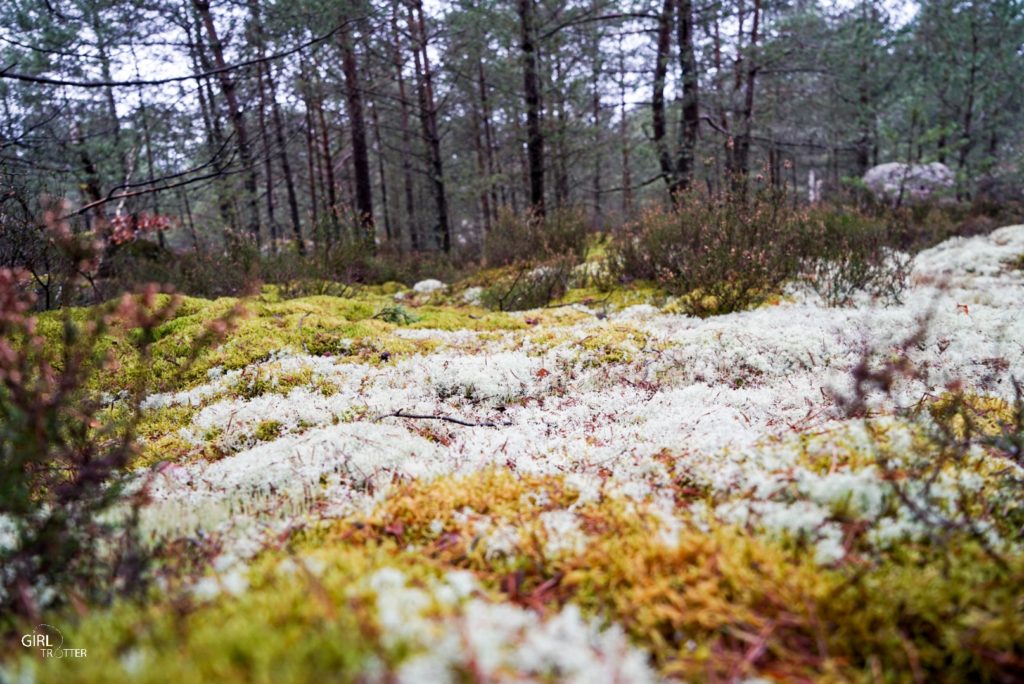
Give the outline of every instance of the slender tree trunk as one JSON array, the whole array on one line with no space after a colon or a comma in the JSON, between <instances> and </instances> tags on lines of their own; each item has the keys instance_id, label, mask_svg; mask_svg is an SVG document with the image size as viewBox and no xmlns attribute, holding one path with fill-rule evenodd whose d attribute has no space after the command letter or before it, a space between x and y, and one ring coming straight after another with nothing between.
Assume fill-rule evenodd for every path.
<instances>
[{"instance_id":1,"label":"slender tree trunk","mask_svg":"<svg viewBox=\"0 0 1024 684\"><path fill-rule=\"evenodd\" d=\"M112 127L115 154L119 161L122 179L126 178L129 172L127 157L127 152L124 148L121 125L117 111L113 87L107 86L104 90L109 119ZM89 16L96 42L96 46L101 68L101 74L106 82L113 81L109 48L106 38L103 23L95 6L92 6Z\"/></svg>"},{"instance_id":2,"label":"slender tree trunk","mask_svg":"<svg viewBox=\"0 0 1024 684\"><path fill-rule=\"evenodd\" d=\"M370 111L373 128L375 148L380 182L385 232L385 238L390 243L394 240L399 241L400 235L393 229L390 214L384 159L384 151L377 108L371 99L368 103Z\"/></svg>"},{"instance_id":3,"label":"slender tree trunk","mask_svg":"<svg viewBox=\"0 0 1024 684\"><path fill-rule=\"evenodd\" d=\"M277 148L277 156L285 183L290 218L293 234L299 254L305 254L305 246L302 236L301 222L295 183L287 150L287 143L280 106L277 97L277 90L272 64L266 63L262 65L261 78L261 99L263 95L263 88L265 84L269 103L271 121L274 131L274 137ZM258 0L250 0L249 5L252 16L260 58L266 57L266 42ZM271 218L272 230L276 231L276 226ZM272 183L268 179L268 194ZM270 172L268 164L268 178Z\"/></svg>"},{"instance_id":4,"label":"slender tree trunk","mask_svg":"<svg viewBox=\"0 0 1024 684\"><path fill-rule=\"evenodd\" d=\"M480 187L478 199L479 203L478 225L482 227L484 235L492 229L490 223L491 212L489 201L490 195L489 188L490 182L488 174L486 156L484 148L482 115L478 103L475 99L472 103L471 112L476 169Z\"/></svg>"},{"instance_id":5,"label":"slender tree trunk","mask_svg":"<svg viewBox=\"0 0 1024 684\"><path fill-rule=\"evenodd\" d=\"M477 64L478 68L478 85L484 137L484 146L490 198L491 215L488 220L489 224L496 220L499 204L497 191L496 174L497 170L494 152L495 145L489 94L489 89L486 78L482 56L478 56Z\"/></svg>"},{"instance_id":6,"label":"slender tree trunk","mask_svg":"<svg viewBox=\"0 0 1024 684\"><path fill-rule=\"evenodd\" d=\"M966 99L964 106L964 113L961 128L961 137L957 161L958 171L962 174L966 171L968 158L973 145L973 133L972 129L976 94L976 83L978 67L979 37L973 14L973 8L971 8L970 66L968 76ZM958 198L962 200L962 193L958 192Z\"/></svg>"},{"instance_id":7,"label":"slender tree trunk","mask_svg":"<svg viewBox=\"0 0 1024 684\"><path fill-rule=\"evenodd\" d=\"M196 78L196 87L204 128L208 153L213 156L222 147L224 140L219 111L216 105L210 78ZM225 244L229 244L238 228L236 217L232 209L230 200L225 188L227 178L221 177L213 182L218 210L223 224ZM192 68L197 73L208 71L212 68L206 55L197 18L194 37L191 13L186 13L186 31ZM219 174L223 173L225 166L218 157L213 162L213 168Z\"/></svg>"},{"instance_id":8,"label":"slender tree trunk","mask_svg":"<svg viewBox=\"0 0 1024 684\"><path fill-rule=\"evenodd\" d=\"M310 202L310 213L311 237L316 240L319 222L318 209L317 176L318 161L315 140L314 124L308 94L304 93L305 137L307 157L307 168Z\"/></svg>"},{"instance_id":9,"label":"slender tree trunk","mask_svg":"<svg viewBox=\"0 0 1024 684\"><path fill-rule=\"evenodd\" d=\"M85 197L86 203L98 203L91 212L91 217L87 224L89 229L95 228L105 220L105 214L102 202L103 197L101 181L98 169L86 145L79 126L77 122L73 122L71 129L72 142L76 148L83 175L83 181L80 185L81 190Z\"/></svg>"},{"instance_id":10,"label":"slender tree trunk","mask_svg":"<svg viewBox=\"0 0 1024 684\"><path fill-rule=\"evenodd\" d=\"M529 175L530 203L532 210L542 217L545 213L544 180L545 169L544 148L544 139L541 123L540 98L533 19L533 0L518 0L518 11L520 23L520 46L523 64L524 99L526 109L527 131L527 151Z\"/></svg>"},{"instance_id":11,"label":"slender tree trunk","mask_svg":"<svg viewBox=\"0 0 1024 684\"><path fill-rule=\"evenodd\" d=\"M677 26L679 55L682 83L682 102L678 152L676 160L676 183L673 192L674 196L690 187L694 175L696 148L699 130L699 81L694 46L694 25L692 0L678 0L678 22Z\"/></svg>"},{"instance_id":12,"label":"slender tree trunk","mask_svg":"<svg viewBox=\"0 0 1024 684\"><path fill-rule=\"evenodd\" d=\"M279 239L277 222L275 212L273 172L272 167L272 158L270 152L271 144L267 124L267 112L268 108L265 87L264 68L268 65L260 64L257 69L259 97L258 102L258 124L263 147L263 158L266 208L272 250L276 253Z\"/></svg>"},{"instance_id":13,"label":"slender tree trunk","mask_svg":"<svg viewBox=\"0 0 1024 684\"><path fill-rule=\"evenodd\" d=\"M189 229L189 233L192 240L193 248L197 255L200 251L200 243L196 229L190 202L188 198L188 193L180 188L178 194L182 202L185 212L187 224Z\"/></svg>"},{"instance_id":14,"label":"slender tree trunk","mask_svg":"<svg viewBox=\"0 0 1024 684\"><path fill-rule=\"evenodd\" d=\"M147 179L149 183L149 190L153 190L154 171L155 167L151 130L144 92L141 87L137 92L139 100L140 117L143 128L143 141L145 145L147 168ZM160 215L159 192L151 192L153 215ZM141 75L138 66L138 62L133 45L130 49L135 65L136 78L141 79ZM161 248L165 247L165 237L163 231L157 231L157 237L158 243Z\"/></svg>"},{"instance_id":15,"label":"slender tree trunk","mask_svg":"<svg viewBox=\"0 0 1024 684\"><path fill-rule=\"evenodd\" d=\"M591 122L594 129L594 160L591 192L593 200L593 213L595 225L600 226L602 214L602 168L604 161L604 138L602 128L601 91L601 79L603 68L601 53L601 36L600 32L596 32L590 49L592 62L591 81ZM592 7L595 11L599 8L595 2Z\"/></svg>"},{"instance_id":16,"label":"slender tree trunk","mask_svg":"<svg viewBox=\"0 0 1024 684\"><path fill-rule=\"evenodd\" d=\"M358 216L360 239L372 249L375 244L375 237L372 190L365 120L364 117L362 92L359 81L358 66L347 27L343 27L338 34L339 43L342 54L342 70L344 79L346 106L350 124L355 191L355 206Z\"/></svg>"},{"instance_id":17,"label":"slender tree trunk","mask_svg":"<svg viewBox=\"0 0 1024 684\"><path fill-rule=\"evenodd\" d=\"M144 141L146 152L147 170L149 189L153 191L154 170L155 166L151 131L148 113L144 95L140 90L139 94L140 110L140 116L143 127ZM159 192L152 192L151 194L153 211L154 215L160 215ZM165 247L165 238L163 230L157 232L157 239L160 247Z\"/></svg>"},{"instance_id":18,"label":"slender tree trunk","mask_svg":"<svg viewBox=\"0 0 1024 684\"><path fill-rule=\"evenodd\" d=\"M427 37L426 24L421 0L412 0L409 10L410 31L414 37L414 60L418 85L421 124L428 149L430 164L430 177L437 213L437 220L434 231L436 245L446 253L450 253L451 243L447 201L439 134L437 123L437 112L433 93L432 76L427 47Z\"/></svg>"},{"instance_id":19,"label":"slender tree trunk","mask_svg":"<svg viewBox=\"0 0 1024 684\"><path fill-rule=\"evenodd\" d=\"M396 1L392 9L392 56L399 96L399 107L401 134L403 150L402 161L403 184L405 207L406 231L409 236L410 247L413 252L420 251L420 233L417 218L412 169L412 140L409 109L405 78L403 71L402 44L399 26L398 6Z\"/></svg>"},{"instance_id":20,"label":"slender tree trunk","mask_svg":"<svg viewBox=\"0 0 1024 684\"><path fill-rule=\"evenodd\" d=\"M319 152L323 166L323 183L326 187L327 211L330 223L327 230L329 244L333 240L340 239L339 203L337 195L337 184L335 174L335 164L330 144L330 137L323 105L323 85L318 75L314 87L315 88L312 102L318 126L320 148ZM317 66L315 64L311 74L316 72Z\"/></svg>"},{"instance_id":21,"label":"slender tree trunk","mask_svg":"<svg viewBox=\"0 0 1024 684\"><path fill-rule=\"evenodd\" d=\"M569 202L569 174L567 166L567 151L566 146L568 135L565 89L559 88L553 90L551 97L554 101L553 106L555 113L557 128L555 143L556 159L554 164L555 178L555 203L559 210ZM557 49L554 53L555 69L555 83L563 83L565 78L561 54Z\"/></svg>"},{"instance_id":22,"label":"slender tree trunk","mask_svg":"<svg viewBox=\"0 0 1024 684\"><path fill-rule=\"evenodd\" d=\"M245 200L249 208L248 231L259 247L260 244L260 221L257 192L257 175L253 162L247 128L237 95L235 82L226 68L223 49L210 9L209 0L192 0L206 31L215 68L223 70L218 75L219 80L231 123L236 137L236 143L243 170L246 196Z\"/></svg>"},{"instance_id":23,"label":"slender tree trunk","mask_svg":"<svg viewBox=\"0 0 1024 684\"><path fill-rule=\"evenodd\" d=\"M665 90L671 45L674 0L664 0L658 19L655 65L652 98L652 121L653 137L661 173L671 194L676 186L676 174L667 139L667 123L665 107Z\"/></svg>"},{"instance_id":24,"label":"slender tree trunk","mask_svg":"<svg viewBox=\"0 0 1024 684\"><path fill-rule=\"evenodd\" d=\"M624 51L621 36L619 42L619 73L620 117L619 128L622 163L622 208L623 218L627 218L632 215L633 207L633 200L629 127L626 105L626 76Z\"/></svg>"},{"instance_id":25,"label":"slender tree trunk","mask_svg":"<svg viewBox=\"0 0 1024 684\"><path fill-rule=\"evenodd\" d=\"M737 138L735 145L735 156L736 162L734 170L736 187L741 193L745 191L749 174L750 155L756 80L759 69L758 59L756 52L760 36L759 32L762 0L753 0L752 28L751 29L746 68L743 106L741 112L742 132Z\"/></svg>"},{"instance_id":26,"label":"slender tree trunk","mask_svg":"<svg viewBox=\"0 0 1024 684\"><path fill-rule=\"evenodd\" d=\"M287 138L285 134L284 126L271 65L267 65L266 71L275 136L278 150L278 157L284 179L292 229L297 249L300 254L305 254L305 244L303 238L299 208L294 178L287 150Z\"/></svg>"}]
</instances>

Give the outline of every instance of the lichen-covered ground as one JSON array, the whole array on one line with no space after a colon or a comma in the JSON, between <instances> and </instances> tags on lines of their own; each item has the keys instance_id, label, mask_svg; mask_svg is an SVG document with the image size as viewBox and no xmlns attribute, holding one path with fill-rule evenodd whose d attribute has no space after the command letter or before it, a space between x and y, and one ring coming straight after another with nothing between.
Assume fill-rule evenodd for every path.
<instances>
[{"instance_id":1,"label":"lichen-covered ground","mask_svg":"<svg viewBox=\"0 0 1024 684\"><path fill-rule=\"evenodd\" d=\"M85 660L13 660L6 673L46 681L509 681L638 682L663 680L1012 681L1024 672L1023 470L979 446L936 470L928 483L913 480L940 451L930 434L952 387L964 389L981 428L1013 413L1011 375L1024 379L1024 272L1010 265L1024 253L1024 225L980 237L950 241L920 254L902 304L886 307L863 298L853 307L830 309L797 287L757 310L701 319L669 313L673 303L644 288L614 295L571 291L563 306L511 314L488 312L465 303L459 288L427 293L378 286L343 298L317 297L282 301L271 292L243 303L249 313L224 345L197 358L183 384L167 385L201 326L237 303L188 300L163 331L151 372L156 390L147 400L139 473L154 501L143 513L143 533L162 548L167 572L148 600L62 617L66 643L89 650ZM854 396L854 370L870 350L874 364L908 361L919 372L867 397L867 419L846 419L839 397ZM970 513L971 529L928 523Z\"/></svg>"}]
</instances>

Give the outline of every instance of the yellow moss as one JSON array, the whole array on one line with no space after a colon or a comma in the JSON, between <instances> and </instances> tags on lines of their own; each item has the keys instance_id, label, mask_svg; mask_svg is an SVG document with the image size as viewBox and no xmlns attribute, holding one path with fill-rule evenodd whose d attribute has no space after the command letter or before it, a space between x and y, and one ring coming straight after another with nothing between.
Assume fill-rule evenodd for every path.
<instances>
[{"instance_id":1,"label":"yellow moss","mask_svg":"<svg viewBox=\"0 0 1024 684\"><path fill-rule=\"evenodd\" d=\"M1001 436L1009 430L1014 429L1016 419L1015 408L1009 403L997 397L984 396L973 394L946 392L928 406L928 410L936 422L950 430L957 439L964 439L970 436L993 437Z\"/></svg>"},{"instance_id":2,"label":"yellow moss","mask_svg":"<svg viewBox=\"0 0 1024 684\"><path fill-rule=\"evenodd\" d=\"M190 441L181 436L180 431L189 425L196 411L192 406L173 406L144 412L136 432L140 443L140 451L133 465L137 467L148 467L161 460L177 461L184 460L194 448Z\"/></svg>"},{"instance_id":3,"label":"yellow moss","mask_svg":"<svg viewBox=\"0 0 1024 684\"><path fill-rule=\"evenodd\" d=\"M638 281L625 285L616 286L610 289L594 288L570 288L564 296L552 303L558 305L572 303L580 303L596 309L619 310L632 306L642 304L659 305L666 300L667 294L654 284L644 281Z\"/></svg>"},{"instance_id":4,"label":"yellow moss","mask_svg":"<svg viewBox=\"0 0 1024 684\"><path fill-rule=\"evenodd\" d=\"M706 289L698 288L669 301L662 309L665 313L693 315L702 318L753 308L768 303L782 301L778 293L753 288L745 289L731 283L720 283L719 285Z\"/></svg>"},{"instance_id":5,"label":"yellow moss","mask_svg":"<svg viewBox=\"0 0 1024 684\"><path fill-rule=\"evenodd\" d=\"M613 363L628 363L632 361L637 353L641 351L647 346L648 338L646 333L628 324L622 323L603 325L592 333L578 341L579 346L592 353L588 361L588 365L601 365Z\"/></svg>"},{"instance_id":6,"label":"yellow moss","mask_svg":"<svg viewBox=\"0 0 1024 684\"><path fill-rule=\"evenodd\" d=\"M814 635L813 610L839 582L839 578L817 567L809 557L797 557L779 545L754 539L728 527L705 532L687 527L676 540L660 540L661 519L632 502L611 498L574 505L577 494L559 477L518 477L506 471L493 471L465 477L442 478L426 485L415 482L396 491L360 529L340 528L333 538L381 545L397 552L411 547L420 549L419 555L444 564L473 570L485 585L524 600L560 604L570 600L591 612L623 625L642 646L651 650L662 673L688 678L703 678L711 669L725 678L738 667L740 675L755 673L741 664L751 645L745 635L758 635L778 622L767 641L772 661L795 676L809 674L810 667L795 650ZM545 530L536 522L543 511L564 510L571 506L587 539L581 548L552 558L545 553ZM518 530L513 556L488 554L487 536L507 524Z\"/></svg>"},{"instance_id":7,"label":"yellow moss","mask_svg":"<svg viewBox=\"0 0 1024 684\"><path fill-rule=\"evenodd\" d=\"M1015 555L1008 575L971 542L958 535L949 547L917 552L911 546L872 567L822 568L813 561L813 549L789 546L726 525L705 530L685 523L686 513L680 508L683 528L674 539L658 538L664 524L641 504L610 497L582 503L560 477L517 476L505 470L403 485L372 516L355 527L345 524L317 540L315 544L359 543L390 550L402 558L417 558L473 571L485 586L532 605L572 603L623 626L638 644L649 650L662 674L694 682L766 675L785 681L807 679L846 681L868 676L879 663L886 672L910 673L909 652L916 652L924 672L965 679L999 671L999 662L1024 648L1024 592L1024 558ZM572 509L587 537L580 549L549 558L544 552L545 532L536 522L543 511ZM516 531L513 554L488 554L488 537L507 524ZM676 498L681 508L690 499L683 481ZM942 569L950 560L958 566L952 575Z\"/></svg>"},{"instance_id":8,"label":"yellow moss","mask_svg":"<svg viewBox=\"0 0 1024 684\"><path fill-rule=\"evenodd\" d=\"M574 331L567 331L551 325L539 326L525 338L535 349L546 350L565 344L569 344L580 350L587 366L597 366L616 363L628 363L634 360L637 354L648 347L649 342L648 335L643 331L628 323L604 322L589 328L582 338Z\"/></svg>"},{"instance_id":9,"label":"yellow moss","mask_svg":"<svg viewBox=\"0 0 1024 684\"><path fill-rule=\"evenodd\" d=\"M523 329L527 325L517 317L506 313L492 312L475 307L458 306L435 306L431 305L419 307L413 310L420 319L407 327L437 329L450 331L459 330L493 331Z\"/></svg>"}]
</instances>

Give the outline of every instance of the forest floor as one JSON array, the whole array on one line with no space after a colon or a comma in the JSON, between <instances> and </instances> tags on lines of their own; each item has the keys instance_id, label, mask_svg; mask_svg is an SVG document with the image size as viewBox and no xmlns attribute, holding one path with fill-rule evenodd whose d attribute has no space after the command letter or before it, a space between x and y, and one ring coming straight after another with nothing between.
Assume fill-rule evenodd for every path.
<instances>
[{"instance_id":1,"label":"forest floor","mask_svg":"<svg viewBox=\"0 0 1024 684\"><path fill-rule=\"evenodd\" d=\"M88 658L40 660L24 656L5 671L46 681L323 681L329 678L411 682L552 680L584 682L769 679L892 680L1006 675L1024 662L1024 509L1019 488L1024 469L976 444L953 459L933 433L991 432L1014 411L1012 376L1024 379L1024 225L979 237L953 239L919 254L901 303L886 307L863 296L852 307L832 308L797 287L754 310L701 319L673 313L672 300L647 287L613 294L570 291L560 306L509 314L474 307L464 285L418 293L398 285L353 290L346 297L283 299L273 290L242 302L247 312L224 344L193 359L184 378L148 396L138 471L152 497L140 520L147 542L162 546L166 571L146 602L85 610L61 623L66 644L88 649ZM163 332L151 368L156 384L186 364L190 340L237 301L187 299ZM890 386L874 374L876 368L900 369ZM967 398L954 414L942 411L953 394Z\"/></svg>"}]
</instances>

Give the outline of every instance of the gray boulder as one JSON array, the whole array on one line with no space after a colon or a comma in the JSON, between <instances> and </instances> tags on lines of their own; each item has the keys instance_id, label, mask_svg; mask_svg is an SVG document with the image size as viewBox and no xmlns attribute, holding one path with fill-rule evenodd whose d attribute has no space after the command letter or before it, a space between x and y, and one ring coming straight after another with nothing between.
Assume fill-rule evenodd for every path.
<instances>
[{"instance_id":1,"label":"gray boulder","mask_svg":"<svg viewBox=\"0 0 1024 684\"><path fill-rule=\"evenodd\" d=\"M901 202L905 204L919 203L951 195L955 185L955 178L953 173L946 165L936 162L928 164L909 164L894 162L875 166L866 172L863 180L868 189L878 198L891 203Z\"/></svg>"}]
</instances>

